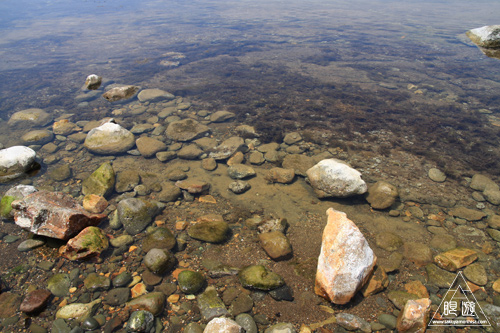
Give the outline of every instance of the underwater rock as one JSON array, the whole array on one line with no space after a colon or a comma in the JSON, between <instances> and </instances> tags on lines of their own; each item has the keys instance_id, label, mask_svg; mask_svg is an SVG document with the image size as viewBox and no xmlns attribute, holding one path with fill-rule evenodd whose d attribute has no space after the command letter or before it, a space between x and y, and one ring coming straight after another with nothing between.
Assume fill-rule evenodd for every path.
<instances>
[{"instance_id":1,"label":"underwater rock","mask_svg":"<svg viewBox=\"0 0 500 333\"><path fill-rule=\"evenodd\" d=\"M287 184L292 183L295 177L295 173L293 169L287 169L275 167L269 170L265 177L266 181L270 182L271 183L278 183Z\"/></svg>"},{"instance_id":2,"label":"underwater rock","mask_svg":"<svg viewBox=\"0 0 500 333\"><path fill-rule=\"evenodd\" d=\"M141 88L136 86L130 85L126 86L117 87L113 88L104 93L102 96L109 101L112 102L128 99L129 99L135 96L136 94L140 89Z\"/></svg>"},{"instance_id":3,"label":"underwater rock","mask_svg":"<svg viewBox=\"0 0 500 333\"><path fill-rule=\"evenodd\" d=\"M383 181L379 181L368 189L368 195L366 199L370 204L372 208L381 210L386 209L390 207L394 204L396 200L399 195L397 188L393 185L387 182Z\"/></svg>"},{"instance_id":4,"label":"underwater rock","mask_svg":"<svg viewBox=\"0 0 500 333\"><path fill-rule=\"evenodd\" d=\"M212 221L206 221L198 222L190 226L188 230L188 235L193 238L207 242L214 243L218 243L222 242L226 240L230 229L228 224L224 221L220 220L216 220Z\"/></svg>"},{"instance_id":5,"label":"underwater rock","mask_svg":"<svg viewBox=\"0 0 500 333\"><path fill-rule=\"evenodd\" d=\"M282 167L286 169L293 169L297 175L303 176L303 177L307 176L306 172L315 165L313 158L306 155L298 154L287 154L283 160Z\"/></svg>"},{"instance_id":6,"label":"underwater rock","mask_svg":"<svg viewBox=\"0 0 500 333\"><path fill-rule=\"evenodd\" d=\"M25 144L30 145L43 145L53 140L55 134L50 131L46 130L35 130L27 133L23 135L21 139L22 139Z\"/></svg>"},{"instance_id":7,"label":"underwater rock","mask_svg":"<svg viewBox=\"0 0 500 333\"><path fill-rule=\"evenodd\" d=\"M90 151L94 153L106 155L112 155L126 152L135 146L135 137L132 133L121 126L115 123L111 121L107 122L102 125L91 130L88 134L84 142L84 146Z\"/></svg>"},{"instance_id":8,"label":"underwater rock","mask_svg":"<svg viewBox=\"0 0 500 333\"><path fill-rule=\"evenodd\" d=\"M269 291L283 286L285 283L284 279L279 275L271 271L264 266L260 265L252 265L246 267L239 272L238 276L241 283L243 287L247 288L260 290L265 291Z\"/></svg>"},{"instance_id":9,"label":"underwater rock","mask_svg":"<svg viewBox=\"0 0 500 333\"><path fill-rule=\"evenodd\" d=\"M14 146L12 147L0 150L0 182L5 182L19 177L30 171L40 167L36 160L36 152L30 148L23 146Z\"/></svg>"},{"instance_id":10,"label":"underwater rock","mask_svg":"<svg viewBox=\"0 0 500 333\"><path fill-rule=\"evenodd\" d=\"M109 241L104 232L104 231L97 227L92 226L84 229L75 237L69 240L66 246L61 247L60 251L60 255L70 260L81 260L90 258L98 255L109 247Z\"/></svg>"},{"instance_id":11,"label":"underwater rock","mask_svg":"<svg viewBox=\"0 0 500 333\"><path fill-rule=\"evenodd\" d=\"M51 115L41 109L35 108L29 108L31 109L26 109L15 113L11 116L8 122L8 126L19 128L28 128L30 129L34 127L41 127L46 125L50 123L53 119Z\"/></svg>"},{"instance_id":12,"label":"underwater rock","mask_svg":"<svg viewBox=\"0 0 500 333\"><path fill-rule=\"evenodd\" d=\"M175 98L176 97L172 94L163 90L159 89L144 89L138 94L138 98L140 102L156 102L166 100L171 100Z\"/></svg>"},{"instance_id":13,"label":"underwater rock","mask_svg":"<svg viewBox=\"0 0 500 333\"><path fill-rule=\"evenodd\" d=\"M70 123L68 119L63 119L59 121L58 121L53 124L53 130L54 134L59 135L67 136L73 133L81 130L82 129L75 124L71 122Z\"/></svg>"},{"instance_id":14,"label":"underwater rock","mask_svg":"<svg viewBox=\"0 0 500 333\"><path fill-rule=\"evenodd\" d=\"M207 125L203 125L192 119L185 119L183 120L175 121L169 124L166 131L166 134L170 139L178 141L189 141L194 140L203 136L211 132L211 130Z\"/></svg>"},{"instance_id":15,"label":"underwater rock","mask_svg":"<svg viewBox=\"0 0 500 333\"><path fill-rule=\"evenodd\" d=\"M328 222L324 229L321 250L318 260L315 289L316 294L328 299L336 304L347 304L355 294L367 281L374 268L377 258L370 247L367 241L355 224L347 218L345 213L330 208L327 210Z\"/></svg>"},{"instance_id":16,"label":"underwater rock","mask_svg":"<svg viewBox=\"0 0 500 333\"><path fill-rule=\"evenodd\" d=\"M210 121L216 123L218 123L226 121L231 119L235 117L235 114L231 112L227 111L217 111L210 116Z\"/></svg>"},{"instance_id":17,"label":"underwater rock","mask_svg":"<svg viewBox=\"0 0 500 333\"><path fill-rule=\"evenodd\" d=\"M82 182L82 193L85 195L93 194L104 197L108 196L112 193L115 186L115 174L113 168L109 162L105 162L97 169L87 178Z\"/></svg>"},{"instance_id":18,"label":"underwater rock","mask_svg":"<svg viewBox=\"0 0 500 333\"><path fill-rule=\"evenodd\" d=\"M84 210L82 206L71 196L60 192L51 192L43 190L27 195L24 199L12 202L12 206L14 210L14 218L17 225L36 234L66 240L78 233L86 227L98 225L107 216L103 214L91 214Z\"/></svg>"},{"instance_id":19,"label":"underwater rock","mask_svg":"<svg viewBox=\"0 0 500 333\"><path fill-rule=\"evenodd\" d=\"M431 304L431 300L427 298L421 298L423 299L412 300L408 300L405 305L403 309L400 313L397 319L397 325L396 327L398 332L425 332L428 322Z\"/></svg>"},{"instance_id":20,"label":"underwater rock","mask_svg":"<svg viewBox=\"0 0 500 333\"><path fill-rule=\"evenodd\" d=\"M319 198L332 197L337 197L342 198L365 193L367 190L367 185L361 178L361 173L339 160L335 159L325 159L306 171L308 179L316 194Z\"/></svg>"},{"instance_id":21,"label":"underwater rock","mask_svg":"<svg viewBox=\"0 0 500 333\"><path fill-rule=\"evenodd\" d=\"M125 309L136 310L145 310L151 312L154 316L158 316L162 313L165 306L165 295L161 292L151 292L134 298L127 303L126 304Z\"/></svg>"},{"instance_id":22,"label":"underwater rock","mask_svg":"<svg viewBox=\"0 0 500 333\"><path fill-rule=\"evenodd\" d=\"M155 274L160 275L172 269L175 264L175 258L171 252L167 249L162 249L154 248L149 250L145 256L143 260L144 264L151 272Z\"/></svg>"},{"instance_id":23,"label":"underwater rock","mask_svg":"<svg viewBox=\"0 0 500 333\"><path fill-rule=\"evenodd\" d=\"M206 333L217 333L221 332L232 333L239 333L245 331L238 323L231 319L223 317L218 317L212 319L206 326L203 332Z\"/></svg>"},{"instance_id":24,"label":"underwater rock","mask_svg":"<svg viewBox=\"0 0 500 333\"><path fill-rule=\"evenodd\" d=\"M93 315L97 309L101 299L97 299L94 301L86 304L82 303L73 303L62 307L58 310L56 314L56 318L65 319L72 319L80 322L85 319Z\"/></svg>"},{"instance_id":25,"label":"underwater rock","mask_svg":"<svg viewBox=\"0 0 500 333\"><path fill-rule=\"evenodd\" d=\"M155 156L155 154L162 151L166 151L168 147L165 143L156 139L148 137L141 137L136 140L136 144L137 148L143 157L149 158Z\"/></svg>"},{"instance_id":26,"label":"underwater rock","mask_svg":"<svg viewBox=\"0 0 500 333\"><path fill-rule=\"evenodd\" d=\"M20 311L27 313L35 313L40 311L45 308L51 295L50 291L43 289L39 289L31 292L25 297L20 306Z\"/></svg>"},{"instance_id":27,"label":"underwater rock","mask_svg":"<svg viewBox=\"0 0 500 333\"><path fill-rule=\"evenodd\" d=\"M137 198L131 198L120 201L117 207L118 217L127 232L132 235L136 235L146 228L152 221L154 217L160 213L164 209L165 205L154 201L148 201Z\"/></svg>"},{"instance_id":28,"label":"underwater rock","mask_svg":"<svg viewBox=\"0 0 500 333\"><path fill-rule=\"evenodd\" d=\"M225 140L219 145L210 152L209 157L216 159L214 160L219 160L226 159L230 157L236 153L236 152L246 150L247 148L242 137L231 137Z\"/></svg>"},{"instance_id":29,"label":"underwater rock","mask_svg":"<svg viewBox=\"0 0 500 333\"><path fill-rule=\"evenodd\" d=\"M500 48L500 25L493 25L489 26L485 26L478 28L472 29L466 32L466 35L470 38L472 42L481 47L486 48Z\"/></svg>"}]
</instances>

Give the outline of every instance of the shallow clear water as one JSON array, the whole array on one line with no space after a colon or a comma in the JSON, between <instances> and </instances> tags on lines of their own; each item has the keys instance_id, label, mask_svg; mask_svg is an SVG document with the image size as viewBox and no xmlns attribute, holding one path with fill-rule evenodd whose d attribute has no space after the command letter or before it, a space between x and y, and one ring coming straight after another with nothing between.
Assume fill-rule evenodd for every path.
<instances>
[{"instance_id":1,"label":"shallow clear water","mask_svg":"<svg viewBox=\"0 0 500 333\"><path fill-rule=\"evenodd\" d=\"M401 1L313 1L309 2L277 1L197 1L188 3L180 1L68 1L26 2L3 1L1 5L0 68L0 116L5 120L14 112L30 107L37 107L49 110L60 109L77 114L77 120L96 119L95 108L102 108L99 117L110 113L114 107L103 100L92 101L88 107L77 108L76 96L86 76L94 72L121 84L135 84L147 88L160 88L207 104L209 108L229 109L238 113L240 122L264 123L260 129L265 132L280 133L284 128L268 128L277 118L283 120L282 126L333 132L337 138L353 139L351 133L387 130L394 132L398 141L404 141L404 136L415 136L410 141L428 150L428 136L435 136L437 155L450 151L441 138L456 135L485 151L494 150L498 142L496 129L483 133L489 117L496 121L500 72L498 60L488 58L466 40L464 31L495 22L500 5L496 2L441 1L427 2ZM15 137L5 134L1 141L5 145L15 144ZM352 112L337 112L354 107L359 113L355 117ZM483 109L494 113L488 117L476 112ZM184 58L176 59L168 52L180 52ZM452 148L457 154L467 149L461 146ZM179 62L179 67L169 66L170 62ZM438 123L440 128L429 128Z\"/></svg>"}]
</instances>

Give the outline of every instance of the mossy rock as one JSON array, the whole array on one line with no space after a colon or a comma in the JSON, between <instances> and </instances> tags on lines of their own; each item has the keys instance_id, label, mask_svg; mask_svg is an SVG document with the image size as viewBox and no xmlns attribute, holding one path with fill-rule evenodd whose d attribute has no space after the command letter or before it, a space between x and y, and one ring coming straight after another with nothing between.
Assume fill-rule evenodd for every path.
<instances>
[{"instance_id":1,"label":"mossy rock","mask_svg":"<svg viewBox=\"0 0 500 333\"><path fill-rule=\"evenodd\" d=\"M229 225L224 221L205 221L194 224L190 227L188 231L188 235L193 238L207 242L214 243L221 243L227 239L229 229Z\"/></svg>"},{"instance_id":2,"label":"mossy rock","mask_svg":"<svg viewBox=\"0 0 500 333\"><path fill-rule=\"evenodd\" d=\"M265 267L261 265L253 265L247 267L240 271L239 276L239 280L243 287L247 288L260 290L267 291L282 287L285 283L284 279L279 275L269 270Z\"/></svg>"},{"instance_id":3,"label":"mossy rock","mask_svg":"<svg viewBox=\"0 0 500 333\"><path fill-rule=\"evenodd\" d=\"M148 201L136 198L131 198L120 201L117 208L118 213L118 217L127 232L132 235L136 235L142 231L152 222L153 218L157 215L164 209L165 205L154 201Z\"/></svg>"},{"instance_id":4,"label":"mossy rock","mask_svg":"<svg viewBox=\"0 0 500 333\"><path fill-rule=\"evenodd\" d=\"M82 192L84 195L93 194L105 197L109 196L113 192L115 184L115 173L112 166L109 162L105 162L86 179L82 183Z\"/></svg>"},{"instance_id":5,"label":"mossy rock","mask_svg":"<svg viewBox=\"0 0 500 333\"><path fill-rule=\"evenodd\" d=\"M91 273L85 278L84 283L85 288L92 292L99 291L104 291L109 289L111 285L111 282L109 278L103 275L99 275L96 273Z\"/></svg>"},{"instance_id":6,"label":"mossy rock","mask_svg":"<svg viewBox=\"0 0 500 333\"><path fill-rule=\"evenodd\" d=\"M6 196L3 196L0 202L0 214L2 218L9 219L13 219L13 215L11 214L12 210L11 204L16 198L12 196L4 195Z\"/></svg>"},{"instance_id":7,"label":"mossy rock","mask_svg":"<svg viewBox=\"0 0 500 333\"><path fill-rule=\"evenodd\" d=\"M69 292L70 284L71 282L68 274L60 273L62 274L56 274L49 278L47 282L47 289L55 296L62 297L66 296Z\"/></svg>"},{"instance_id":8,"label":"mossy rock","mask_svg":"<svg viewBox=\"0 0 500 333\"><path fill-rule=\"evenodd\" d=\"M142 244L142 251L147 252L154 248L171 250L175 247L176 243L176 239L173 233L167 228L163 227L160 227L155 229L147 235Z\"/></svg>"},{"instance_id":9,"label":"mossy rock","mask_svg":"<svg viewBox=\"0 0 500 333\"><path fill-rule=\"evenodd\" d=\"M199 272L187 270L183 270L185 271L180 272L178 276L178 284L181 291L186 294L193 294L198 292L204 286L205 282L205 277Z\"/></svg>"},{"instance_id":10,"label":"mossy rock","mask_svg":"<svg viewBox=\"0 0 500 333\"><path fill-rule=\"evenodd\" d=\"M137 297L133 299L126 304L125 308L133 311L136 310L145 310L151 312L154 316L158 316L162 313L165 306L165 295L161 292L152 292Z\"/></svg>"}]
</instances>

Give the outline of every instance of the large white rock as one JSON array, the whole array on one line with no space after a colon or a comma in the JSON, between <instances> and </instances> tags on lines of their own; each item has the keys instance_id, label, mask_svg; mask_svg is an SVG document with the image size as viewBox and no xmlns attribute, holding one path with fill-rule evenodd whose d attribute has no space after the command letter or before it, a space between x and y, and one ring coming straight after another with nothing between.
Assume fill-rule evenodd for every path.
<instances>
[{"instance_id":1,"label":"large white rock","mask_svg":"<svg viewBox=\"0 0 500 333\"><path fill-rule=\"evenodd\" d=\"M315 284L315 293L327 299L336 304L347 304L355 294L367 281L374 268L377 259L365 238L355 224L347 218L345 213L330 208L327 210L328 220L323 233L321 251L318 260L318 265Z\"/></svg>"},{"instance_id":2,"label":"large white rock","mask_svg":"<svg viewBox=\"0 0 500 333\"><path fill-rule=\"evenodd\" d=\"M500 25L493 25L489 26L485 26L478 28L472 29L466 32L466 35L470 38L472 42L481 47L488 48L500 48Z\"/></svg>"},{"instance_id":3,"label":"large white rock","mask_svg":"<svg viewBox=\"0 0 500 333\"><path fill-rule=\"evenodd\" d=\"M131 149L135 144L135 137L132 133L121 126L111 121L93 129L88 133L84 143L84 146L92 152L99 154L110 155L123 153Z\"/></svg>"},{"instance_id":4,"label":"large white rock","mask_svg":"<svg viewBox=\"0 0 500 333\"><path fill-rule=\"evenodd\" d=\"M340 198L363 194L367 191L367 185L361 178L361 173L340 160L334 159L326 159L321 161L311 168L306 171L308 179L316 194L319 198L332 197L340 197Z\"/></svg>"},{"instance_id":5,"label":"large white rock","mask_svg":"<svg viewBox=\"0 0 500 333\"><path fill-rule=\"evenodd\" d=\"M0 150L0 181L8 181L16 178L23 175L37 167L39 165L36 161L36 152L29 147L21 146L15 146Z\"/></svg>"}]
</instances>

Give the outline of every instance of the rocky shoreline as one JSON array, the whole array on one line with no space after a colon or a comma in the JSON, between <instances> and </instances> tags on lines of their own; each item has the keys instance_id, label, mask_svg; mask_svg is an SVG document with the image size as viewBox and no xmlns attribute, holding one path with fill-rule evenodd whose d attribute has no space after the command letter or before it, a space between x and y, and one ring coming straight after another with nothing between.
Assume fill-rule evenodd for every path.
<instances>
[{"instance_id":1,"label":"rocky shoreline","mask_svg":"<svg viewBox=\"0 0 500 333\"><path fill-rule=\"evenodd\" d=\"M291 131L283 136L283 142L259 142L260 133L248 124L236 124L232 112L206 110L160 89L122 88L104 80L97 88L95 81L89 80L92 89L77 97L84 104L106 91L106 98L116 104L111 118L71 122L72 114L52 115L41 109L28 109L13 114L8 124L22 132L23 148L18 163L1 166L7 180L42 167L38 174L4 186L1 209L3 220L1 249L6 259L1 263L2 289L0 296L1 323L3 330L41 332L115 331L158 332L213 332L228 331L303 332L408 330L420 327L435 314L458 269L462 270L474 295L493 325L499 322L500 288L499 271L500 215L496 215L500 201L499 185L489 177L477 174L467 179L449 179L442 171L420 159L395 150L390 158L366 153L350 154L338 148L307 140L303 132ZM351 289L349 299L335 304L321 297L315 287L326 212L329 207L344 212L375 255L358 284ZM406 304L425 308L419 322L405 323ZM72 224L63 222L78 220L77 231ZM62 206L57 216L54 202ZM51 203L48 207L41 204L44 199ZM88 223L80 217L88 213ZM404 174L410 168L415 175Z\"/></svg>"}]
</instances>

